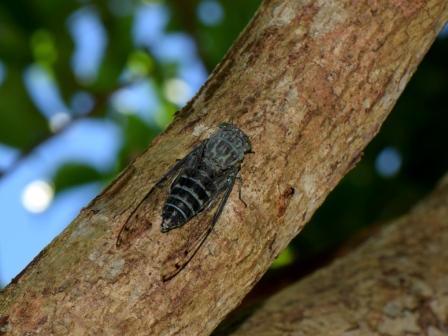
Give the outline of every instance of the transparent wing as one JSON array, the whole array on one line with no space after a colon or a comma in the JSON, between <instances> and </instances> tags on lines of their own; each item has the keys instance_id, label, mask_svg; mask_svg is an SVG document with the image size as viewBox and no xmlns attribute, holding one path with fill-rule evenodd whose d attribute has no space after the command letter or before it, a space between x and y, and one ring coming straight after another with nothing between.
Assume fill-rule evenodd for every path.
<instances>
[{"instance_id":1,"label":"transparent wing","mask_svg":"<svg viewBox=\"0 0 448 336\"><path fill-rule=\"evenodd\" d=\"M208 207L216 211L215 212L211 220L207 222L198 218L197 223L189 223L195 225L188 225L184 234L183 242L178 249L168 255L163 264L162 272L161 276L163 281L169 280L179 273L188 263L194 256L203 244L215 225L223 211L234 185L238 170L235 170L230 173L225 185L219 195L212 202Z\"/></svg>"},{"instance_id":2,"label":"transparent wing","mask_svg":"<svg viewBox=\"0 0 448 336\"><path fill-rule=\"evenodd\" d=\"M189 167L193 168L198 165L202 157L203 151L205 147L206 141L204 141L185 157L174 164L169 170L147 193L143 199L139 202L119 231L116 242L116 247L120 247L129 246L134 239L150 228L151 228L152 224L148 215L154 213L154 209L160 206L166 196L166 192L164 192L171 184L174 179L184 167Z\"/></svg>"}]
</instances>

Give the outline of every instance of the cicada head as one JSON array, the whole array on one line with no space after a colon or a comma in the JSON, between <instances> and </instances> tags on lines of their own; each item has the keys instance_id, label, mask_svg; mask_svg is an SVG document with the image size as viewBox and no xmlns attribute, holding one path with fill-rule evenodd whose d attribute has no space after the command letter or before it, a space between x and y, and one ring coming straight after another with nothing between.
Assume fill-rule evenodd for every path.
<instances>
[{"instance_id":1,"label":"cicada head","mask_svg":"<svg viewBox=\"0 0 448 336\"><path fill-rule=\"evenodd\" d=\"M204 156L204 160L212 170L221 171L237 167L242 163L245 153L251 152L251 144L249 138L238 128L232 124L228 123L224 123L219 126L217 131L208 139Z\"/></svg>"},{"instance_id":2,"label":"cicada head","mask_svg":"<svg viewBox=\"0 0 448 336\"><path fill-rule=\"evenodd\" d=\"M242 149L243 153L248 153L252 151L252 146L250 140L246 134L240 129L234 125L230 123L223 123L219 125L219 131L222 135L224 137L230 141L238 147Z\"/></svg>"}]
</instances>

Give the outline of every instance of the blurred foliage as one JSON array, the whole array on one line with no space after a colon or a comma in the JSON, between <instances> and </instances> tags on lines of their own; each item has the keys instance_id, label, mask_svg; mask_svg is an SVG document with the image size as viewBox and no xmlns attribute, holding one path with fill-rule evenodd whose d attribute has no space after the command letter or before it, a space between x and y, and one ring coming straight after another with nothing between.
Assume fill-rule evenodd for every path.
<instances>
[{"instance_id":1,"label":"blurred foliage","mask_svg":"<svg viewBox=\"0 0 448 336\"><path fill-rule=\"evenodd\" d=\"M169 32L184 32L193 39L198 55L208 71L212 70L251 18L261 0L212 2L220 4L223 15L222 20L214 24L206 24L198 18L198 6L209 0L155 1L107 1L5 0L0 3L0 61L5 67L5 79L0 85L0 143L13 147L25 155L54 135L49 125L49 120L33 102L24 84L24 72L32 65L37 65L46 71L55 82L67 107L77 92L87 92L93 97L94 107L84 115L72 115L73 122L82 118L95 118L111 120L121 129L123 140L115 164L105 171L100 171L88 165L75 162L67 162L56 170L53 181L57 191L94 181L108 181L142 151L169 122L178 106L167 99L164 90L165 81L178 75L180 65L171 60L165 61L155 57L154 50L135 44L132 37L135 9L145 4L158 3L164 5L170 14L165 30ZM402 213L429 191L448 167L447 145L448 121L445 104L448 93L448 38L440 38L435 43L379 134L366 150L363 159L328 198L305 229L276 263L277 267L299 262L306 262L336 247L349 237L373 223L379 223ZM108 42L96 76L91 80L84 80L75 74L72 64L75 43L68 29L68 21L83 8L93 9L102 23ZM118 113L108 99L119 89L142 79L149 80L152 84L159 103L156 113L145 116L129 113ZM401 154L402 164L399 174L386 178L381 176L374 166L380 152L387 147L394 147ZM122 80L125 72L130 76L127 80Z\"/></svg>"},{"instance_id":2,"label":"blurred foliage","mask_svg":"<svg viewBox=\"0 0 448 336\"><path fill-rule=\"evenodd\" d=\"M87 183L94 182L98 181L101 177L101 173L91 166L75 162L69 162L59 167L56 173L53 178L54 187L56 192L59 192L69 188L77 186L81 184Z\"/></svg>"},{"instance_id":3,"label":"blurred foliage","mask_svg":"<svg viewBox=\"0 0 448 336\"><path fill-rule=\"evenodd\" d=\"M142 152L147 147L150 142L162 129L152 127L144 122L136 116L130 115L122 119L121 122L124 132L123 145L116 160L120 171L122 167L124 167Z\"/></svg>"},{"instance_id":4,"label":"blurred foliage","mask_svg":"<svg viewBox=\"0 0 448 336\"><path fill-rule=\"evenodd\" d=\"M212 70L215 66L223 57L232 44L252 17L261 2L260 0L230 1L228 0L220 1L225 16L221 24L214 26L207 26L198 19L196 14L198 6L201 2L197 0L173 1L167 2L173 14L173 18L170 22L168 29L177 30L184 30L191 34L195 37L202 59L208 69Z\"/></svg>"}]
</instances>

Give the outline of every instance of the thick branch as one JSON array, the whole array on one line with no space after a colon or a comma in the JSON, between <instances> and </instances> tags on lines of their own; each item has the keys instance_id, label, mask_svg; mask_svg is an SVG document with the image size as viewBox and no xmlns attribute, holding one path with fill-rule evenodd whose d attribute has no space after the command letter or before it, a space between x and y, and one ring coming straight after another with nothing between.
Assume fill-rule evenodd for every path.
<instances>
[{"instance_id":1,"label":"thick branch","mask_svg":"<svg viewBox=\"0 0 448 336\"><path fill-rule=\"evenodd\" d=\"M448 323L447 319L448 301L448 174L437 190L426 200L407 215L390 224L356 251L269 299L234 335L255 335L259 336L292 335L314 336L351 335L448 335Z\"/></svg>"},{"instance_id":2,"label":"thick branch","mask_svg":"<svg viewBox=\"0 0 448 336\"><path fill-rule=\"evenodd\" d=\"M140 157L62 233L22 275L1 294L0 321L8 319L6 328L15 336L30 330L44 334L173 335L207 335L241 300L268 268L274 258L300 230L336 184L357 161L366 145L376 133L448 16L447 0L394 1L380 2L366 0L300 1L266 0L248 27L192 103L181 112L167 132L156 139L151 147ZM171 165L224 120L234 122L250 136L255 153L245 160L241 173L243 180L243 197L248 207L242 205L235 190L212 234L184 270L167 283L160 280L164 258L177 248L182 235L195 227L195 221L167 234L160 233L160 206L144 214L152 223L152 228L133 241L129 249L117 249L114 244L120 227L150 187Z\"/></svg>"}]
</instances>

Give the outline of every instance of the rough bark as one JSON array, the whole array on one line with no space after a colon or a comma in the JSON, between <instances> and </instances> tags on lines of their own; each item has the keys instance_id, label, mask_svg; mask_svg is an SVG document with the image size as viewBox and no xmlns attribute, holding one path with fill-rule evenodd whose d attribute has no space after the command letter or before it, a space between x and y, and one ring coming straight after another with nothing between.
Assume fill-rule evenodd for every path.
<instances>
[{"instance_id":1,"label":"rough bark","mask_svg":"<svg viewBox=\"0 0 448 336\"><path fill-rule=\"evenodd\" d=\"M363 149L376 133L448 16L447 0L391 1L352 0L314 1L270 0L264 2L249 25L193 101L178 114L172 126L107 189L80 214L75 220L1 295L0 320L11 335L21 335L26 332L43 334L172 335L207 335L242 299L267 269L276 256L301 229L334 186L359 159ZM182 272L166 283L160 280L164 257L177 248L181 235L194 227L195 221L171 234L159 233L160 209L151 209L146 215L152 222L152 228L135 239L128 249L116 249L115 242L120 227L149 188L177 159L189 152L193 144L206 137L222 121L233 121L251 137L255 153L245 160L242 170L244 207L234 190L221 218L205 244Z\"/></svg>"},{"instance_id":2,"label":"rough bark","mask_svg":"<svg viewBox=\"0 0 448 336\"><path fill-rule=\"evenodd\" d=\"M287 335L316 336L348 335L352 336L361 335L448 335L448 175L447 175L435 192L408 214L386 226L359 249L274 296L232 335L251 335L264 336Z\"/></svg>"}]
</instances>

